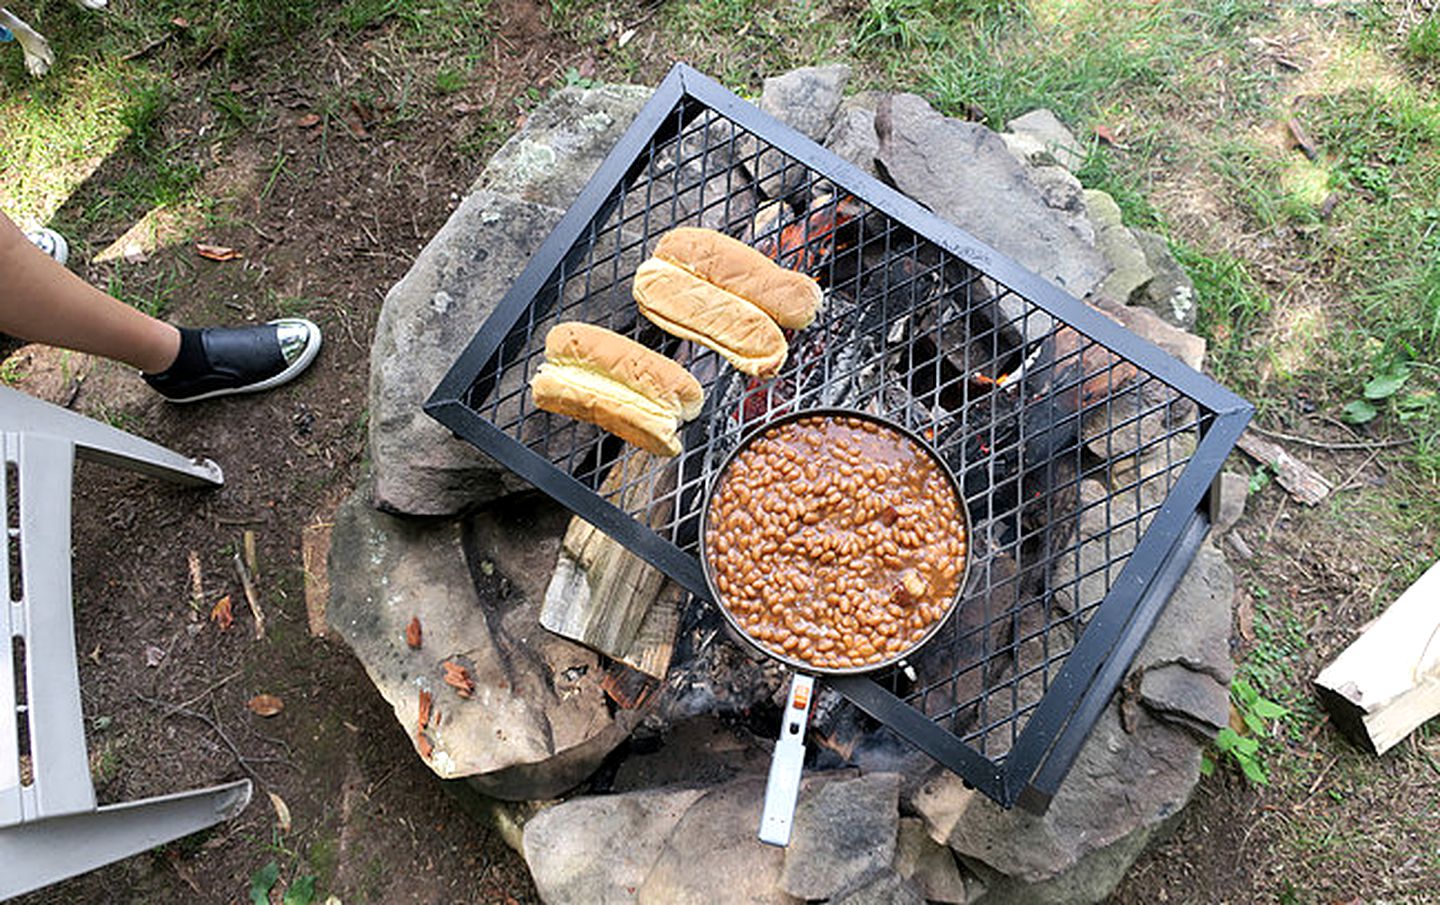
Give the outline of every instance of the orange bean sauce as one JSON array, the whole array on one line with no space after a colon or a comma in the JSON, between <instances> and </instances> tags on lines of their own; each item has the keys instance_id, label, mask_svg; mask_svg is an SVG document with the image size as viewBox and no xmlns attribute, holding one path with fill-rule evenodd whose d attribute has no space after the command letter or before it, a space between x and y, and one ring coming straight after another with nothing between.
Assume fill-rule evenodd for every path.
<instances>
[{"instance_id":1,"label":"orange bean sauce","mask_svg":"<svg viewBox=\"0 0 1440 905\"><path fill-rule=\"evenodd\" d=\"M906 436L871 421L854 417L812 416L774 427L737 454L721 480L706 523L705 552L722 603L751 637L775 653L823 668L869 668L899 657L945 615L961 585L968 542L959 500L950 481L929 453Z\"/></svg>"}]
</instances>

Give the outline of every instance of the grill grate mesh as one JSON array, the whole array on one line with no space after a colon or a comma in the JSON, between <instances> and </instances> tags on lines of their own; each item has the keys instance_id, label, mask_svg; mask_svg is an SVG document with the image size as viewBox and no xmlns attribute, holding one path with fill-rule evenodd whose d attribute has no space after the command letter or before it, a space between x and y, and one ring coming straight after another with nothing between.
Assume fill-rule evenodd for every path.
<instances>
[{"instance_id":1,"label":"grill grate mesh","mask_svg":"<svg viewBox=\"0 0 1440 905\"><path fill-rule=\"evenodd\" d=\"M888 417L928 437L960 478L972 522L972 562L961 609L904 670L878 676L875 682L976 755L947 763L1007 806L1052 753L1086 694L1110 694L1087 680L1148 628L1140 599L1110 605L1112 587L1183 475L1204 494L1230 446L1215 426L1245 405L1014 265L775 123L692 71L678 66L426 407L441 420L514 468L527 464L539 485L621 539L694 591L704 588L696 560L698 514L718 462L754 425L799 407L848 406ZM739 237L819 279L827 300L816 323L791 337L790 357L774 381L747 379L709 350L671 338L639 315L631 296L631 275L664 231L679 225L707 226ZM569 319L603 325L680 359L706 388L705 410L684 431L684 452L674 460L656 459L588 425L536 409L527 393L551 325ZM1082 639L1091 633L1083 685L1057 684ZM1171 515L1172 534L1205 504L1201 499ZM1025 732L1045 701L1058 718ZM1023 765L1005 763L1030 735ZM1140 567L1153 577L1164 560Z\"/></svg>"}]
</instances>

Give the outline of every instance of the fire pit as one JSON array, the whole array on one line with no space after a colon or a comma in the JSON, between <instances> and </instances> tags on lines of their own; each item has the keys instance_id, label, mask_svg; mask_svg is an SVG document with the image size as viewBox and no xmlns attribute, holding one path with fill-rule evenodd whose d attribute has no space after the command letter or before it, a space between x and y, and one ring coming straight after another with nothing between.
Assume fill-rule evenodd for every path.
<instances>
[{"instance_id":1,"label":"fire pit","mask_svg":"<svg viewBox=\"0 0 1440 905\"><path fill-rule=\"evenodd\" d=\"M682 636L721 645L697 554L699 508L717 467L750 428L786 411L838 406L884 416L927 438L958 476L972 523L972 563L959 611L904 670L825 681L862 711L820 706L815 729L840 745L864 746L877 720L1004 806L1044 810L1201 542L1216 512L1218 471L1252 412L1250 405L1046 281L681 64L670 73L436 390L425 409L444 425L620 542L696 596L682 611ZM816 323L792 338L791 357L774 381L753 381L725 366L714 354L662 335L635 312L629 283L635 267L663 231L677 225L704 225L743 238L785 265L810 272L826 290L826 305ZM525 388L541 362L546 329L562 319L598 323L679 358L706 388L706 409L687 429L680 457L658 461L578 423L535 409ZM1138 542L1113 558L1105 552L1109 533L1139 534ZM1097 499L1084 492L1091 478L1118 479L1115 495Z\"/></svg>"}]
</instances>

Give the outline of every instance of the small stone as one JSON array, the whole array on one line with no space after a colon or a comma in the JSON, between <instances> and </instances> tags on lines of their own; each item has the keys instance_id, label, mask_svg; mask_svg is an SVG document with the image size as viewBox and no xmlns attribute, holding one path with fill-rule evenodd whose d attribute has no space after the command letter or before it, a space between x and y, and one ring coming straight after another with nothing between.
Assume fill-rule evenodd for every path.
<instances>
[{"instance_id":1,"label":"small stone","mask_svg":"<svg viewBox=\"0 0 1440 905\"><path fill-rule=\"evenodd\" d=\"M673 790L658 789L627 794L580 797L547 809L525 823L522 851L541 898L549 905L606 905L635 902L635 891L640 887L674 829L687 810L705 793L703 789Z\"/></svg>"},{"instance_id":2,"label":"small stone","mask_svg":"<svg viewBox=\"0 0 1440 905\"><path fill-rule=\"evenodd\" d=\"M899 775L891 773L865 775L854 780L828 782L804 795L798 803L791 840L786 852L779 886L788 894L802 899L825 899L878 868L889 865L893 857L899 816L897 810Z\"/></svg>"},{"instance_id":3,"label":"small stone","mask_svg":"<svg viewBox=\"0 0 1440 905\"><path fill-rule=\"evenodd\" d=\"M999 136L1013 155L1023 164L1029 167L1042 168L1060 165L1051 150L1042 139L1028 133L1002 132Z\"/></svg>"},{"instance_id":4,"label":"small stone","mask_svg":"<svg viewBox=\"0 0 1440 905\"><path fill-rule=\"evenodd\" d=\"M1048 109L1041 108L1029 112L1006 123L1006 129L1011 132L1033 137L1043 144L1059 164L1073 172L1083 166L1086 156L1084 148L1075 138L1069 129Z\"/></svg>"},{"instance_id":5,"label":"small stone","mask_svg":"<svg viewBox=\"0 0 1440 905\"><path fill-rule=\"evenodd\" d=\"M1253 558L1254 554L1252 550L1240 534L1233 532L1227 535L1227 541L1238 556L1243 560L1247 561Z\"/></svg>"},{"instance_id":6,"label":"small stone","mask_svg":"<svg viewBox=\"0 0 1440 905\"><path fill-rule=\"evenodd\" d=\"M1083 190L1084 205L1094 229L1096 245L1111 266L1111 272L1097 290L1097 295L1122 302L1128 299L1134 290L1151 279L1154 275L1137 240L1123 224L1121 211L1111 196L1101 190Z\"/></svg>"},{"instance_id":7,"label":"small stone","mask_svg":"<svg viewBox=\"0 0 1440 905\"><path fill-rule=\"evenodd\" d=\"M1192 279L1171 253L1168 241L1161 235L1144 230L1131 229L1143 252L1154 276L1135 290L1128 300L1131 305L1141 305L1153 310L1169 323L1185 330L1193 330L1198 313L1198 306Z\"/></svg>"},{"instance_id":8,"label":"small stone","mask_svg":"<svg viewBox=\"0 0 1440 905\"><path fill-rule=\"evenodd\" d=\"M1109 297L1096 299L1096 307L1113 317L1133 333L1153 343L1194 370L1201 370L1207 346L1205 339L1168 324L1151 309L1121 304Z\"/></svg>"},{"instance_id":9,"label":"small stone","mask_svg":"<svg viewBox=\"0 0 1440 905\"><path fill-rule=\"evenodd\" d=\"M921 819L906 816L900 820L893 866L897 873L914 883L927 901L942 903L946 905L967 905L983 893L984 888L977 878L963 876L960 867L949 849L930 838Z\"/></svg>"},{"instance_id":10,"label":"small stone","mask_svg":"<svg viewBox=\"0 0 1440 905\"><path fill-rule=\"evenodd\" d=\"M1234 590L1234 573L1213 544L1203 542L1134 661L1135 667L1146 670L1175 662L1206 675L1227 689L1234 670L1229 644ZM1196 718L1205 718L1209 714L1199 713Z\"/></svg>"},{"instance_id":11,"label":"small stone","mask_svg":"<svg viewBox=\"0 0 1440 905\"><path fill-rule=\"evenodd\" d=\"M1217 536L1229 531L1243 516L1249 491L1249 481L1245 476L1225 470L1221 476L1219 509L1212 529Z\"/></svg>"}]
</instances>

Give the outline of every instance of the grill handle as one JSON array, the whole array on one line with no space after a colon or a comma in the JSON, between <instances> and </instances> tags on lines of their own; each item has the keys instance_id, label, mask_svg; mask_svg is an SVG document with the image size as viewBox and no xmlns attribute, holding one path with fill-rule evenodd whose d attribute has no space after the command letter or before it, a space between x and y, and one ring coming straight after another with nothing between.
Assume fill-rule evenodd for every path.
<instances>
[{"instance_id":1,"label":"grill handle","mask_svg":"<svg viewBox=\"0 0 1440 905\"><path fill-rule=\"evenodd\" d=\"M804 738L814 689L814 676L794 672L790 687L779 739L773 753L767 782L758 838L765 843L782 847L787 846L790 838L805 756Z\"/></svg>"}]
</instances>

